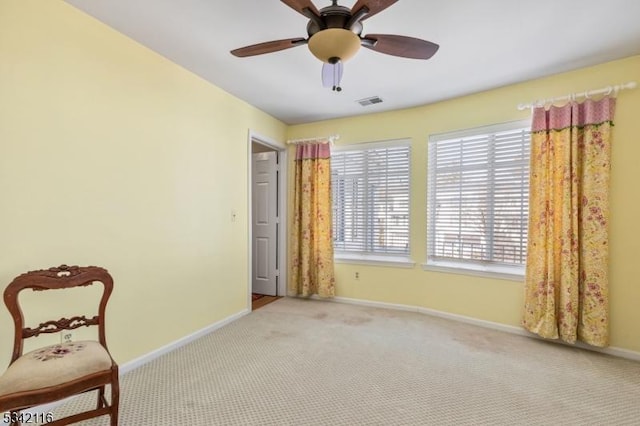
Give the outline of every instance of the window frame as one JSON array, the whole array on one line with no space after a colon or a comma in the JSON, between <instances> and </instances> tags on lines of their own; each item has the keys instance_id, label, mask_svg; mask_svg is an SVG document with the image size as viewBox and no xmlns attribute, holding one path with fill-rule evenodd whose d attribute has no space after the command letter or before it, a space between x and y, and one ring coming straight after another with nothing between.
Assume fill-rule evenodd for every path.
<instances>
[{"instance_id":1,"label":"window frame","mask_svg":"<svg viewBox=\"0 0 640 426\"><path fill-rule=\"evenodd\" d=\"M524 280L525 270L525 264L517 265L509 265L470 261L461 259L453 260L433 259L431 255L434 242L430 239L435 235L435 224L433 218L432 206L434 202L434 193L432 183L433 175L429 168L431 159L427 158L427 181L426 254L426 260L422 265L423 270L496 278L522 282ZM530 130L531 124L529 119L519 120L465 129L456 131L433 134L427 138L427 156L428 158L432 143L446 140L459 139L516 130L525 128ZM525 232L528 225L528 215L524 224ZM529 188L527 187L527 198Z\"/></svg>"},{"instance_id":2,"label":"window frame","mask_svg":"<svg viewBox=\"0 0 640 426\"><path fill-rule=\"evenodd\" d=\"M412 173L411 156L412 152L411 139L407 138L368 142L336 146L332 146L332 157L338 153L353 151L364 151L376 149L404 147L408 148L409 153L407 174L408 216L407 234L408 236L408 247L407 254L372 252L357 252L343 251L336 249L334 243L334 262L393 267L404 268L413 268L416 264L411 258L411 199ZM332 194L334 183L332 180ZM334 223L335 219L331 222Z\"/></svg>"}]
</instances>

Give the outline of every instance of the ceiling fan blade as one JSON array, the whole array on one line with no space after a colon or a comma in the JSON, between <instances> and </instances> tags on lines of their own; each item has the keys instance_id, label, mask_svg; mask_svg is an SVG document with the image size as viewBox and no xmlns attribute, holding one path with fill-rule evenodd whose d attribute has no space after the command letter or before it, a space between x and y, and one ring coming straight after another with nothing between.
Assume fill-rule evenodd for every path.
<instances>
[{"instance_id":1,"label":"ceiling fan blade","mask_svg":"<svg viewBox=\"0 0 640 426\"><path fill-rule=\"evenodd\" d=\"M308 9L312 15L315 15L316 17L320 17L320 12L313 3L309 0L280 0L284 3L301 14L309 18L310 18L309 13L304 9Z\"/></svg>"},{"instance_id":2,"label":"ceiling fan blade","mask_svg":"<svg viewBox=\"0 0 640 426\"><path fill-rule=\"evenodd\" d=\"M353 16L354 15L358 14L363 7L367 7L369 10L366 15L359 19L361 21L367 19L389 7L399 0L358 0L351 10Z\"/></svg>"},{"instance_id":3,"label":"ceiling fan blade","mask_svg":"<svg viewBox=\"0 0 640 426\"><path fill-rule=\"evenodd\" d=\"M289 39L286 39L266 42L252 45L232 50L230 53L238 57L245 57L259 55L278 51L302 45L307 43L307 40L303 38L293 38Z\"/></svg>"},{"instance_id":4,"label":"ceiling fan blade","mask_svg":"<svg viewBox=\"0 0 640 426\"><path fill-rule=\"evenodd\" d=\"M396 35L376 34L369 34L362 38L362 46L378 52L401 57L417 59L429 59L438 51L439 45L428 41L416 38Z\"/></svg>"}]
</instances>

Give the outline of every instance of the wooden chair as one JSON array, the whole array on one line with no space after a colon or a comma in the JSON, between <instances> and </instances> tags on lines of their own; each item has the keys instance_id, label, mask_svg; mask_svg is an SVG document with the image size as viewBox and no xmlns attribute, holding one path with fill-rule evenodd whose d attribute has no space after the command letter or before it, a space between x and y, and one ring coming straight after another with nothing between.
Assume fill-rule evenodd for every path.
<instances>
[{"instance_id":1,"label":"wooden chair","mask_svg":"<svg viewBox=\"0 0 640 426\"><path fill-rule=\"evenodd\" d=\"M119 397L118 367L108 352L105 335L105 309L113 288L113 279L104 268L93 267L63 266L26 273L15 278L4 291L4 300L15 323L15 332L13 352L9 366L0 379L0 413L8 413L3 416L11 419L13 425L32 423L43 423L47 421L28 409L39 405L58 401L67 397L90 391L97 391L97 408L55 420L49 425L64 425L103 415L110 415L110 426L117 426ZM80 316L45 322L34 328L25 327L23 313L18 298L20 292L25 289L36 291L53 290L92 285L99 281L104 287L98 309L98 315L88 318ZM78 328L85 326L98 326L98 341L75 341L48 346L23 354L23 340L45 333L55 333ZM107 402L105 391L108 384L111 390L111 405Z\"/></svg>"}]
</instances>

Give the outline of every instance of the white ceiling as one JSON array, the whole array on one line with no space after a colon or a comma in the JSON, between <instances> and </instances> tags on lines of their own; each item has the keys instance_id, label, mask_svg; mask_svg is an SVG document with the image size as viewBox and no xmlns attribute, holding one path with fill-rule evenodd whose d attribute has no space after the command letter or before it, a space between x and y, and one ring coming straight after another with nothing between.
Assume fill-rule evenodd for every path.
<instances>
[{"instance_id":1,"label":"white ceiling","mask_svg":"<svg viewBox=\"0 0 640 426\"><path fill-rule=\"evenodd\" d=\"M321 82L321 63L303 46L255 57L237 58L228 53L233 49L265 41L306 36L307 19L277 0L65 0L71 4L203 78L288 124L295 124L421 105L621 58L640 54L640 0L458 0L454 1L403 0L365 21L363 35L370 33L398 34L425 39L440 44L440 49L432 59L425 61L395 57L363 49L344 65L343 91L339 93L323 88ZM385 102L363 108L355 100L379 95ZM330 0L314 0L318 9L330 5ZM356 0L339 1L342 6L352 7Z\"/></svg>"}]
</instances>

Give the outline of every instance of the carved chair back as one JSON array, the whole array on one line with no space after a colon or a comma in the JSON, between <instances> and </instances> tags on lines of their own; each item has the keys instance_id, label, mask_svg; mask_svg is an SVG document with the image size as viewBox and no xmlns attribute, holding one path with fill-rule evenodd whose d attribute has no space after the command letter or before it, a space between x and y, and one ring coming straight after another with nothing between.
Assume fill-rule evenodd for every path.
<instances>
[{"instance_id":1,"label":"carved chair back","mask_svg":"<svg viewBox=\"0 0 640 426\"><path fill-rule=\"evenodd\" d=\"M14 347L10 365L22 355L24 339L47 333L56 333L66 330L70 330L85 326L98 326L98 340L108 351L105 334L105 312L107 303L113 289L113 279L106 269L94 266L84 267L62 265L58 267L28 272L17 277L7 286L4 292L4 301L14 321L15 326ZM19 295L22 290L29 289L36 291L54 290L92 285L97 282L102 283L104 288L98 309L98 314L90 318L79 316L44 322L33 328L25 325L23 312L19 300Z\"/></svg>"}]
</instances>

